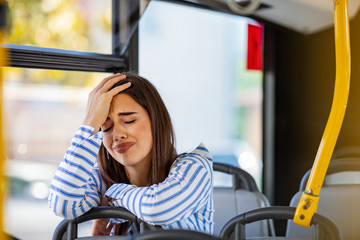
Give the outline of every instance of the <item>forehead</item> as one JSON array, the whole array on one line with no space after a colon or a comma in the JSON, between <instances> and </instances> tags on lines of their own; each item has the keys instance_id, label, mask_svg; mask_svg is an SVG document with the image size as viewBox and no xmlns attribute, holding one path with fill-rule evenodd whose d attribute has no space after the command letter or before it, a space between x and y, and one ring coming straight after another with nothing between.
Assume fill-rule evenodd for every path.
<instances>
[{"instance_id":1,"label":"forehead","mask_svg":"<svg viewBox=\"0 0 360 240\"><path fill-rule=\"evenodd\" d=\"M121 112L132 112L143 113L147 113L145 109L133 99L133 98L126 94L119 94L115 96L114 96L110 106L110 110L109 113L112 114L114 113L117 114Z\"/></svg>"}]
</instances>

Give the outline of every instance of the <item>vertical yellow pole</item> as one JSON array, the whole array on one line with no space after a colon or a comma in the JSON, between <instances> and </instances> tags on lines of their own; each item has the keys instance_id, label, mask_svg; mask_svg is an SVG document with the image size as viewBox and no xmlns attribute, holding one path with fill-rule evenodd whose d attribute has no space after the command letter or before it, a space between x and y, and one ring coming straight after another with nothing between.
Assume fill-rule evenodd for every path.
<instances>
[{"instance_id":1,"label":"vertical yellow pole","mask_svg":"<svg viewBox=\"0 0 360 240\"><path fill-rule=\"evenodd\" d=\"M319 199L319 195L334 148L341 128L347 105L350 83L350 45L349 28L348 5L348 0L334 0L334 18L335 40L336 66L336 70L335 91L331 111L312 169L306 188L297 207L294 218L294 222L305 227L309 227L313 216L317 209Z\"/></svg>"},{"instance_id":2,"label":"vertical yellow pole","mask_svg":"<svg viewBox=\"0 0 360 240\"><path fill-rule=\"evenodd\" d=\"M6 49L3 48L2 45L5 32L5 26L0 26L0 239L2 239L7 240L8 238L5 233L4 228L4 204L6 196L6 181L4 172L5 164L5 152L3 134L3 116L2 111L3 107L2 102L3 104L3 66L5 66L7 57L6 53ZM4 0L0 0L0 5L2 5ZM5 16L0 16L0 17L4 17Z\"/></svg>"}]
</instances>

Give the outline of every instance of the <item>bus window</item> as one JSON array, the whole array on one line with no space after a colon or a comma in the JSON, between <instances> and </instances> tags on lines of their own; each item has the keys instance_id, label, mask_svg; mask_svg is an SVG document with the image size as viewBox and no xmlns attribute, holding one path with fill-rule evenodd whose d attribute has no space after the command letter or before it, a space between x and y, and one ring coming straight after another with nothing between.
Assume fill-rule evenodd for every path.
<instances>
[{"instance_id":1,"label":"bus window","mask_svg":"<svg viewBox=\"0 0 360 240\"><path fill-rule=\"evenodd\" d=\"M88 94L98 80L103 78L109 74L71 72L30 69L5 68L6 80L4 84L4 118L7 140L7 176L9 180L9 194L5 208L6 214L5 231L20 239L51 239L53 231L57 225L62 219L56 216L49 210L47 201L49 184L71 140L73 133L80 125L83 119Z\"/></svg>"},{"instance_id":2,"label":"bus window","mask_svg":"<svg viewBox=\"0 0 360 240\"><path fill-rule=\"evenodd\" d=\"M5 43L26 45L50 48L55 48L82 51L89 51L103 53L111 53L111 0L101 1L92 0L86 1L67 0L65 1L52 0L40 1L13 1L8 1L10 10L11 22L11 30Z\"/></svg>"},{"instance_id":3,"label":"bus window","mask_svg":"<svg viewBox=\"0 0 360 240\"><path fill-rule=\"evenodd\" d=\"M143 15L139 25L139 74L151 80L158 89L166 103L174 122L179 154L202 142L209 148L215 161L239 166L253 175L260 188L262 171L262 80L261 59L249 62L248 47L250 38L249 29L255 28L261 35L262 25L255 21L242 17L158 1L151 1ZM92 70L88 67L84 72L36 69L55 67L37 66L35 61L32 68L5 68L6 81L4 85L4 105L8 147L7 176L10 180L8 201L6 207L6 231L12 235L21 239L50 239L57 224L61 219L53 215L46 202L48 186L58 163L60 162L74 132L82 122L88 94L96 83L110 74L109 68ZM31 4L23 1L9 1L12 19L12 28L6 43L11 44L10 48L25 48L29 53L34 49L39 52L50 50L38 48L51 48L61 54L67 53L58 49L74 50L71 54L76 55L76 51L103 53L102 57L109 57L112 49L111 39L110 0L100 4L96 1L77 1L69 0L65 2L48 0ZM230 177L222 174L216 176L215 184L219 186L231 186ZM101 71L109 73L94 73L85 71ZM260 42L258 54L262 55Z\"/></svg>"},{"instance_id":4,"label":"bus window","mask_svg":"<svg viewBox=\"0 0 360 240\"><path fill-rule=\"evenodd\" d=\"M257 183L261 188L262 162L262 68L256 68L256 63L249 67L248 46L248 39L252 36L248 29L252 26L261 30L263 26L250 19L232 15L159 1L152 1L142 17L139 26L139 73L154 81L165 101L173 118L179 151L185 151L202 141L208 147L216 161L239 166L253 175ZM227 185L225 178L216 178L223 184Z\"/></svg>"}]
</instances>

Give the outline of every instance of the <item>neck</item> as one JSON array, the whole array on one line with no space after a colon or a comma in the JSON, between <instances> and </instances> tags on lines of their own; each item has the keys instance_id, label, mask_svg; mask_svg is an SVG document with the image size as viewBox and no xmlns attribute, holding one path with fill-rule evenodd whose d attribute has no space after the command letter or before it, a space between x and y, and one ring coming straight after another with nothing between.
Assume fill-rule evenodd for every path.
<instances>
[{"instance_id":1,"label":"neck","mask_svg":"<svg viewBox=\"0 0 360 240\"><path fill-rule=\"evenodd\" d=\"M145 163L136 165L134 166L123 166L125 167L125 171L130 183L130 184L134 185L138 187L150 186L149 177L149 172L151 161L145 161Z\"/></svg>"}]
</instances>

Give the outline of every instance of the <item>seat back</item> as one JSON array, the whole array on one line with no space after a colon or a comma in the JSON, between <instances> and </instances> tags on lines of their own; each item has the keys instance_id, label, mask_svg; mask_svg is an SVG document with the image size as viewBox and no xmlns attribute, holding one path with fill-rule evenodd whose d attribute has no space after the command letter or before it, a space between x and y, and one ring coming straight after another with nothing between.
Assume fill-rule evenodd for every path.
<instances>
[{"instance_id":1,"label":"seat back","mask_svg":"<svg viewBox=\"0 0 360 240\"><path fill-rule=\"evenodd\" d=\"M341 159L331 160L323 186L320 192L317 212L333 221L338 227L342 235L344 240L360 239L360 230L359 226L360 220L360 158L345 158ZM314 229L312 228L306 229L299 226L290 220L288 223L286 235L290 237L305 236L314 236ZM301 182L299 191L295 194L290 203L290 206L296 207L300 200L302 194L305 189L310 173L310 169L304 176Z\"/></svg>"},{"instance_id":2,"label":"seat back","mask_svg":"<svg viewBox=\"0 0 360 240\"><path fill-rule=\"evenodd\" d=\"M341 240L341 234L336 225L332 221L325 217L319 214L315 213L312 219L310 224L315 227L316 235L315 233L315 238L309 238L277 237L266 237L250 238L246 237L248 229L248 224L254 223L254 222L266 219L274 219L283 220L290 219L294 218L296 208L283 206L277 206L275 207L271 207L259 208L242 214L233 218L228 222L226 223L221 231L220 236L221 239L231 239L232 235L236 232L237 234L235 237L236 240L257 239L267 240L274 239L303 240L307 239L316 240Z\"/></svg>"},{"instance_id":3,"label":"seat back","mask_svg":"<svg viewBox=\"0 0 360 240\"><path fill-rule=\"evenodd\" d=\"M215 209L214 218L215 223L214 230L214 235L219 236L222 227L232 218L243 213L257 208L270 206L269 202L263 194L259 192L256 183L250 174L240 168L225 164L219 163L214 163L214 171L225 173L232 175L233 182L232 187L222 187L214 186L214 205ZM248 237L265 237L274 235L274 226L272 220L265 220L249 224L248 229L246 233Z\"/></svg>"}]
</instances>

